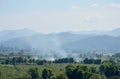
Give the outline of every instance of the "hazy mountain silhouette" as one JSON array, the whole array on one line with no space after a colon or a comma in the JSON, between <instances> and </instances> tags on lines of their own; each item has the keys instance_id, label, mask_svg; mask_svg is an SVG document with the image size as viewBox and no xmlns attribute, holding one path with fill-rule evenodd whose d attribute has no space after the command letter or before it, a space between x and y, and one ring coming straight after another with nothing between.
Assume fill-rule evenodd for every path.
<instances>
[{"instance_id":1,"label":"hazy mountain silhouette","mask_svg":"<svg viewBox=\"0 0 120 79\"><path fill-rule=\"evenodd\" d=\"M116 52L120 51L120 28L109 31L93 31L75 32L64 32L58 33L46 34L38 33L28 29L14 30L5 30L0 32L0 46L5 47L15 48L16 47L20 49L33 49L42 52L60 52L61 54L69 50L74 51L84 51L89 50L89 51L93 50L97 50L100 51L105 50L109 52L109 51Z\"/></svg>"}]
</instances>

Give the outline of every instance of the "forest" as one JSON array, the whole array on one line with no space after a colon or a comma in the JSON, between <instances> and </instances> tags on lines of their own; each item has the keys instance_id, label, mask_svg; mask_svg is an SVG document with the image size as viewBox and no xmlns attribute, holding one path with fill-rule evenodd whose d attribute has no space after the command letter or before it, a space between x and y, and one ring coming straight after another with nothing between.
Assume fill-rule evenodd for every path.
<instances>
[{"instance_id":1,"label":"forest","mask_svg":"<svg viewBox=\"0 0 120 79\"><path fill-rule=\"evenodd\" d=\"M10 54L6 55L1 53L0 56L0 79L120 79L120 53L117 53L111 56L98 58L82 58L82 60L81 61L77 61L73 58L70 57L66 58L60 58L52 60L40 59L35 59L28 55L16 55Z\"/></svg>"}]
</instances>

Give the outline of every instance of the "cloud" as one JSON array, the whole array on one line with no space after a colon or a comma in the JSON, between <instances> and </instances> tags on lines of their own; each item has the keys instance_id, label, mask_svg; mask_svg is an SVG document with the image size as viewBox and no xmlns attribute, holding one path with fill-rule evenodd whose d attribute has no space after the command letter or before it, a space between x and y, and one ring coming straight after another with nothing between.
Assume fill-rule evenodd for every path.
<instances>
[{"instance_id":1,"label":"cloud","mask_svg":"<svg viewBox=\"0 0 120 79\"><path fill-rule=\"evenodd\" d=\"M89 7L98 7L100 5L96 3L93 4Z\"/></svg>"},{"instance_id":2,"label":"cloud","mask_svg":"<svg viewBox=\"0 0 120 79\"><path fill-rule=\"evenodd\" d=\"M114 4L111 4L112 7L120 8L120 4L116 4L118 3Z\"/></svg>"}]
</instances>

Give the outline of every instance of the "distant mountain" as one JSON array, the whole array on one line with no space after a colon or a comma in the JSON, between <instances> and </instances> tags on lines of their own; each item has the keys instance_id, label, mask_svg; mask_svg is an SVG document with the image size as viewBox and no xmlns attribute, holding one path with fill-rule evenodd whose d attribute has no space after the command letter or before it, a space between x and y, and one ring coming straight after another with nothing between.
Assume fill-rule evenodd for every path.
<instances>
[{"instance_id":1,"label":"distant mountain","mask_svg":"<svg viewBox=\"0 0 120 79\"><path fill-rule=\"evenodd\" d=\"M8 30L0 31L0 41L3 41L8 40L14 38L24 37L27 36L31 36L35 34L37 34L37 33L31 30L27 29L22 29L20 30Z\"/></svg>"},{"instance_id":2,"label":"distant mountain","mask_svg":"<svg viewBox=\"0 0 120 79\"><path fill-rule=\"evenodd\" d=\"M116 36L120 36L120 28L118 28L113 30L112 30L107 33L109 35Z\"/></svg>"},{"instance_id":3,"label":"distant mountain","mask_svg":"<svg viewBox=\"0 0 120 79\"><path fill-rule=\"evenodd\" d=\"M1 31L0 34L0 51L4 51L3 50L5 47L15 49L15 48L23 50L25 49L29 50L34 53L40 54L42 53L43 55L50 54L55 54L55 56L58 52L61 56L65 55L66 51L68 53L72 51L72 52L77 51L93 51L95 50L100 52L101 51L112 52L116 52L120 51L120 28L109 31L91 31L77 32L63 32L59 33L45 34L38 33L28 29L16 30L9 30Z\"/></svg>"},{"instance_id":4,"label":"distant mountain","mask_svg":"<svg viewBox=\"0 0 120 79\"><path fill-rule=\"evenodd\" d=\"M98 51L102 51L115 52L119 52L120 50L120 37L116 37L112 36L103 35L101 36L95 36L87 38L73 42L65 45L63 45L67 48L65 50L80 51L80 50L83 51L87 50L92 51L97 50Z\"/></svg>"},{"instance_id":5,"label":"distant mountain","mask_svg":"<svg viewBox=\"0 0 120 79\"><path fill-rule=\"evenodd\" d=\"M68 32L60 32L62 33L50 34L47 36L58 38L56 39L60 39L59 40L62 44L69 43L79 40L93 36L95 35L87 35L81 34L77 34L73 32L74 33Z\"/></svg>"},{"instance_id":6,"label":"distant mountain","mask_svg":"<svg viewBox=\"0 0 120 79\"><path fill-rule=\"evenodd\" d=\"M91 31L86 31L76 32L77 34L90 35L103 35L116 36L120 36L120 28L116 28L118 29L115 29L107 31L99 31L95 30Z\"/></svg>"}]
</instances>

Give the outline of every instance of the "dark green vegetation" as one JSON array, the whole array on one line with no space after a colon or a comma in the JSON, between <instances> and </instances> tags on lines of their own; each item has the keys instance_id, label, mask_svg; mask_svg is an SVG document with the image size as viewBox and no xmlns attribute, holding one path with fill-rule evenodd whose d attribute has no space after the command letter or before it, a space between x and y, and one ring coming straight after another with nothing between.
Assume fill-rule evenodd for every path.
<instances>
[{"instance_id":1,"label":"dark green vegetation","mask_svg":"<svg viewBox=\"0 0 120 79\"><path fill-rule=\"evenodd\" d=\"M119 60L120 56L118 52L117 54L111 56L107 58L95 59L88 58L84 58L82 61L78 62L77 62L72 58L65 58L57 59L53 61L47 60L33 59L29 56L25 55L19 55L21 56L15 55L5 55L1 54L0 57L0 79L120 79L120 64Z\"/></svg>"}]
</instances>

